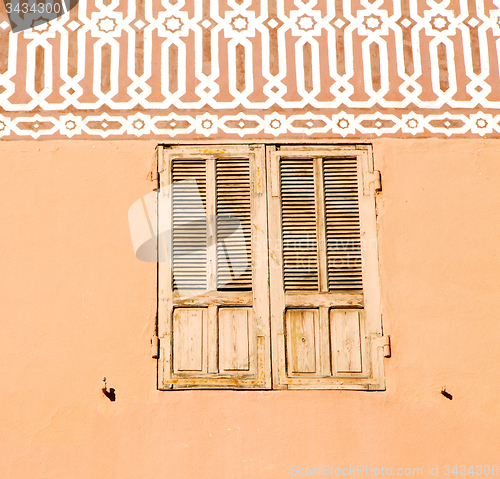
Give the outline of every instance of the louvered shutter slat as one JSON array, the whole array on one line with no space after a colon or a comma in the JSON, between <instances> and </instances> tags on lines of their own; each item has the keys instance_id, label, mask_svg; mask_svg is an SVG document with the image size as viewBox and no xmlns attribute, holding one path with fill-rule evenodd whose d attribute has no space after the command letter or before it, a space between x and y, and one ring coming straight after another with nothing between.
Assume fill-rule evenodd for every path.
<instances>
[{"instance_id":1,"label":"louvered shutter slat","mask_svg":"<svg viewBox=\"0 0 500 479\"><path fill-rule=\"evenodd\" d=\"M356 158L324 158L323 163L323 174L325 201L325 212L327 255L328 287L329 291L352 290L362 290L361 257L361 251L358 194L358 176Z\"/></svg>"},{"instance_id":2,"label":"louvered shutter slat","mask_svg":"<svg viewBox=\"0 0 500 479\"><path fill-rule=\"evenodd\" d=\"M185 161L174 159L172 165L173 191L172 214L173 225L172 232L172 265L174 281L174 289L199 290L205 290L207 273L206 266L207 260L206 256L207 248L207 224L205 211L206 201L206 165L204 159ZM187 180L195 180L195 182L183 183ZM199 207L201 199L204 208Z\"/></svg>"},{"instance_id":3,"label":"louvered shutter slat","mask_svg":"<svg viewBox=\"0 0 500 479\"><path fill-rule=\"evenodd\" d=\"M249 158L235 159L219 158L216 163L216 200L217 222L217 282L218 290L233 290L244 291L252 289L251 255L250 179L249 172ZM243 238L234 231L235 224L230 217L239 219Z\"/></svg>"},{"instance_id":4,"label":"louvered shutter slat","mask_svg":"<svg viewBox=\"0 0 500 479\"><path fill-rule=\"evenodd\" d=\"M280 163L283 254L283 264L284 286L286 291L293 290L318 290L318 285L317 247L315 205L315 192L312 160L296 159L289 159L283 158Z\"/></svg>"}]
</instances>

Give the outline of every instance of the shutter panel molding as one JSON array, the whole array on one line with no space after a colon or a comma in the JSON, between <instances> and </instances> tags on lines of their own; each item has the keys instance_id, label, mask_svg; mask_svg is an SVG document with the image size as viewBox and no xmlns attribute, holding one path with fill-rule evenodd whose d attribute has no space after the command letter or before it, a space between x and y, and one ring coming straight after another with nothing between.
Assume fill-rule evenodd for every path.
<instances>
[{"instance_id":1,"label":"shutter panel molding","mask_svg":"<svg viewBox=\"0 0 500 479\"><path fill-rule=\"evenodd\" d=\"M267 147L268 185L272 343L273 355L273 387L284 389L351 389L384 390L383 347L385 340L382 335L376 230L375 188L368 186L375 176L371 149L368 145L352 146L304 146ZM308 237L315 238L318 246L308 249L299 246Z\"/></svg>"},{"instance_id":2,"label":"shutter panel molding","mask_svg":"<svg viewBox=\"0 0 500 479\"><path fill-rule=\"evenodd\" d=\"M269 389L271 384L270 327L268 272L265 163L265 151L263 146L228 145L212 146L160 147L159 159L160 189L158 193L159 251L163 248L167 250L166 261L159 263L158 290L158 334L159 340L158 389L213 388L240 389Z\"/></svg>"}]
</instances>

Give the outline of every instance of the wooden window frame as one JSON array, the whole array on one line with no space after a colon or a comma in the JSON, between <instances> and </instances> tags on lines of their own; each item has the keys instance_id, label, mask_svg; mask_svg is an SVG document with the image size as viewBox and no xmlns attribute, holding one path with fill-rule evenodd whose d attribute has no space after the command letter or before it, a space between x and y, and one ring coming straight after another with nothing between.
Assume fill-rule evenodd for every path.
<instances>
[{"instance_id":1,"label":"wooden window frame","mask_svg":"<svg viewBox=\"0 0 500 479\"><path fill-rule=\"evenodd\" d=\"M373 168L372 146L366 142L354 144L346 142L260 141L253 143L232 141L227 143L208 141L204 142L173 142L169 145L177 150L181 148L193 155L219 155L232 149L246 148L261 151L254 167L264 170L259 172L265 183L256 186L264 198L267 229L258 241L268 246L268 254L263 258L270 284L266 284L269 310L269 334L256 337L260 349L259 372L246 382L228 375L211 382L210 377L176 380L171 360L174 307L194 307L197 303L195 298L174 298L174 294L166 293L164 287L168 282L166 269L158 265L158 335L160 339L160 352L158 368L158 388L163 390L188 388L209 389L330 389L385 390L384 366L383 361L387 338L383 336L380 306L376 213L376 173ZM276 220L276 203L279 199L279 177L276 173L277 161L285 151L287 156L293 155L319 158L323 155L356 156L359 168L360 219L363 225L363 240L368 239L370 247L363 249L363 295L330 292L324 291L324 277L321 281L323 292L313 300L311 293L285 295L282 285L281 248L279 238L281 225ZM314 327L317 341L315 355L320 367L317 374L295 374L289 370L291 362L287 354L292 346L287 331L287 310L316 311L317 319ZM251 292L231 293L214 292L206 303L205 322L207 331L214 330L203 339L207 344L219 335L214 329L218 307L249 307L256 298ZM348 358L335 357L334 344L339 338L331 333L335 329L352 336L355 323L352 312L359 313L360 367L355 359L353 368L363 371L341 371ZM158 170L161 180L169 166L164 157L168 148L160 144L158 148ZM213 353L207 360L207 371L215 371ZM267 307L261 303L262 311ZM326 359L330 353L333 359ZM260 295L264 294L262 285Z\"/></svg>"},{"instance_id":2,"label":"wooden window frame","mask_svg":"<svg viewBox=\"0 0 500 479\"><path fill-rule=\"evenodd\" d=\"M167 225L157 227L159 231L168 231L169 216L172 209L171 193L168 186L172 183L172 159L181 156L184 160L204 158L207 163L207 195L213 195L215 190L215 162L219 158L248 156L250 161L251 212L255 222L252 232L252 257L253 287L251 292L218 291L214 265L216 253L213 238L207 251L208 263L208 292L200 295L180 295L174 291L172 270L168 262L158 262L158 335L160 343L158 375L158 389L271 389L270 327L269 323L268 258L266 248L253 248L257 244L267 244L267 232L266 201L264 176L265 168L265 149L261 146L232 145L206 146L201 145L158 149L158 169L160 181L158 208L158 218L166 218ZM235 316L244 314L249 320L247 335L249 341L248 358L249 368L238 371L220 370L224 357L224 347L220 345L225 336L224 330L221 326L222 314L228 311L233 312L235 323L242 319ZM176 354L181 350L177 347L175 338L176 322L181 321L183 312L195 310L201 317L198 321L201 359L197 361L200 369L191 371L176 366ZM207 214L211 219L215 216L214 198L207 201ZM257 266L261 266L266 273L263 281L257 281ZM165 249L171 245L171 237L159 235L159 241L167 243Z\"/></svg>"},{"instance_id":3,"label":"wooden window frame","mask_svg":"<svg viewBox=\"0 0 500 479\"><path fill-rule=\"evenodd\" d=\"M267 146L269 230L270 265L272 349L273 353L273 388L278 389L346 389L385 390L383 367L383 347L385 343L382 332L378 262L377 234L373 158L371 147L367 145L315 145L283 145L279 150L272 146ZM314 161L326 157L355 157L358 165L358 193L361 230L363 270L363 294L328 292L324 263L319 265L320 292L286 293L283 286L283 276L281 234L281 224L278 213L280 209L280 175L279 161L281 157L309 158ZM318 313L313 323L315 340L316 373L301 373L288 372L291 345L287 315L287 311L312 310ZM335 323L334 317L337 312L359 312L358 332L362 371L340 371L331 345L344 342L350 349L355 338L346 330L342 339L336 333L343 327ZM320 257L326 253L321 250L325 238L318 237ZM353 348L353 357L356 352Z\"/></svg>"}]
</instances>

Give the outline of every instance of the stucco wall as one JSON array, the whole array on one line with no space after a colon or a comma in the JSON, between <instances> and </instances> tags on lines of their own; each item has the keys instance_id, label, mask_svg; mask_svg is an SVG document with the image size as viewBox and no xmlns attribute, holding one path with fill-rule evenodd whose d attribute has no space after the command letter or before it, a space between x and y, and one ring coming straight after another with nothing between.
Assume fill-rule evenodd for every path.
<instances>
[{"instance_id":1,"label":"stucco wall","mask_svg":"<svg viewBox=\"0 0 500 479\"><path fill-rule=\"evenodd\" d=\"M1 172L0 177L0 242L2 331L0 335L0 477L8 479L43 478L65 479L234 478L289 478L292 466L305 467L364 465L371 467L422 467L425 477L429 466L440 465L440 477L445 464L499 464L500 438L498 320L500 301L498 281L500 227L496 214L500 209L500 142L495 140L374 140L375 166L382 171L383 190L378 199L380 260L384 332L392 336L392 358L385 360L387 392L295 391L246 392L230 391L188 391L160 392L156 390L156 361L151 358L150 345L155 309L155 265L138 261L132 253L126 211L133 202L150 191L151 183L146 178L156 143L147 141L107 142L61 141L0 143ZM116 391L116 402L110 402L101 392L103 376ZM443 386L454 398L449 400L439 394Z\"/></svg>"}]
</instances>

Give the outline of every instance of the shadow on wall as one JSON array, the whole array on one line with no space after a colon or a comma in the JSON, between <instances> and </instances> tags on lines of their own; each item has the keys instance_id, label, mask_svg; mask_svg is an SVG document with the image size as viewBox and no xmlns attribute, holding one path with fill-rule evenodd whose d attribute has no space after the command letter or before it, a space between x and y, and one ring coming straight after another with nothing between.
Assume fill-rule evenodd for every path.
<instances>
[{"instance_id":1,"label":"shadow on wall","mask_svg":"<svg viewBox=\"0 0 500 479\"><path fill-rule=\"evenodd\" d=\"M115 389L113 388L107 389L106 377L103 378L104 386L102 389L103 394L112 402L116 400Z\"/></svg>"}]
</instances>

